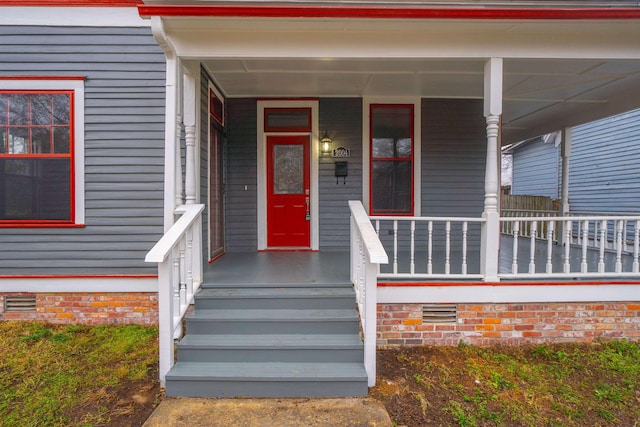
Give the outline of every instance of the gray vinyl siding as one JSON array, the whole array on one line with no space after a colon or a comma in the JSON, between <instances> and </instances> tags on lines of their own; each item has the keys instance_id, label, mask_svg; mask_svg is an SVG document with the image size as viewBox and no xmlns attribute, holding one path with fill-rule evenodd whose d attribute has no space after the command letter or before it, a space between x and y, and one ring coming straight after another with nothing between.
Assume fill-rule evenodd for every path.
<instances>
[{"instance_id":1,"label":"gray vinyl siding","mask_svg":"<svg viewBox=\"0 0 640 427\"><path fill-rule=\"evenodd\" d=\"M0 275L74 274L148 274L156 272L156 266L144 263L144 256L161 236L163 229L163 195L165 59L148 28L101 28L2 26L0 32L0 76L85 76L85 226L80 228L3 228L0 232Z\"/></svg>"},{"instance_id":2,"label":"gray vinyl siding","mask_svg":"<svg viewBox=\"0 0 640 427\"><path fill-rule=\"evenodd\" d=\"M228 99L226 112L227 120L226 124L227 134L227 180L225 201L226 239L226 250L230 252L257 251L257 103L256 99Z\"/></svg>"},{"instance_id":3,"label":"gray vinyl siding","mask_svg":"<svg viewBox=\"0 0 640 427\"><path fill-rule=\"evenodd\" d=\"M559 163L560 155L559 148L552 143L545 143L539 138L514 151L513 156L513 169L512 194L517 195L527 195L546 196L557 200L560 196L559 194L560 172Z\"/></svg>"},{"instance_id":4,"label":"gray vinyl siding","mask_svg":"<svg viewBox=\"0 0 640 427\"><path fill-rule=\"evenodd\" d=\"M483 114L483 102L474 100L426 99L422 101L422 183L421 202L422 216L445 216L481 218L484 202L484 183L486 151L486 125ZM480 227L478 223L470 223L468 231L469 260L479 257ZM457 246L462 240L461 224L452 225L452 250L455 254L463 249ZM444 244L444 224L439 224L438 231L434 230L434 247L441 248Z\"/></svg>"},{"instance_id":5,"label":"gray vinyl siding","mask_svg":"<svg viewBox=\"0 0 640 427\"><path fill-rule=\"evenodd\" d=\"M350 235L350 214L348 204L348 200L362 200L362 98L328 98L319 100L319 126L321 134L325 129L333 140L334 148L343 146L350 149L350 157L345 159L333 159L329 157L321 157L319 163L319 188L320 250L348 250ZM348 162L348 176L343 184L342 178L336 184L335 171L335 160L343 160Z\"/></svg>"},{"instance_id":6,"label":"gray vinyl siding","mask_svg":"<svg viewBox=\"0 0 640 427\"><path fill-rule=\"evenodd\" d=\"M569 176L570 180L569 196L572 211L640 213L640 109L578 126L573 129Z\"/></svg>"}]
</instances>

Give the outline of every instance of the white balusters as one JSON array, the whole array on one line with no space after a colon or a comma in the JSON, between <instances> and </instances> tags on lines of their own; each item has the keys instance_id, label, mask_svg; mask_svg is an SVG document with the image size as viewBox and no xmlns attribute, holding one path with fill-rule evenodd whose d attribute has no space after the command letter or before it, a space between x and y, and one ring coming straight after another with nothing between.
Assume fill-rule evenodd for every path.
<instances>
[{"instance_id":1,"label":"white balusters","mask_svg":"<svg viewBox=\"0 0 640 427\"><path fill-rule=\"evenodd\" d=\"M537 226L538 222L534 220L531 224L530 233L530 251L529 270L529 274L535 274L535 250L537 235Z\"/></svg>"},{"instance_id":2,"label":"white balusters","mask_svg":"<svg viewBox=\"0 0 640 427\"><path fill-rule=\"evenodd\" d=\"M427 267L427 274L431 275L432 273L433 275L433 221L429 221L428 224L428 244Z\"/></svg>"},{"instance_id":3,"label":"white balusters","mask_svg":"<svg viewBox=\"0 0 640 427\"><path fill-rule=\"evenodd\" d=\"M394 255L393 264L393 270L394 274L398 274L398 222L396 219L393 223L393 251Z\"/></svg>"},{"instance_id":4,"label":"white balusters","mask_svg":"<svg viewBox=\"0 0 640 427\"><path fill-rule=\"evenodd\" d=\"M553 240L555 225L555 221L551 220L547 225L547 260L545 268L546 274L551 274L553 271L552 259L553 251Z\"/></svg>"},{"instance_id":5,"label":"white balusters","mask_svg":"<svg viewBox=\"0 0 640 427\"><path fill-rule=\"evenodd\" d=\"M415 221L411 221L410 240L410 272L411 274L415 274Z\"/></svg>"},{"instance_id":6,"label":"white balusters","mask_svg":"<svg viewBox=\"0 0 640 427\"><path fill-rule=\"evenodd\" d=\"M450 274L450 254L451 240L450 235L451 237L451 222L446 220L445 227L445 274L448 275Z\"/></svg>"},{"instance_id":7,"label":"white balusters","mask_svg":"<svg viewBox=\"0 0 640 427\"><path fill-rule=\"evenodd\" d=\"M581 244L582 248L581 257L581 272L585 274L588 270L587 257L587 251L589 227L589 221L585 219L582 223L582 235Z\"/></svg>"},{"instance_id":8,"label":"white balusters","mask_svg":"<svg viewBox=\"0 0 640 427\"><path fill-rule=\"evenodd\" d=\"M462 274L465 275L467 274L467 244L468 226L468 222L466 221L461 225L463 226L462 231L463 235L462 250L462 267L461 265Z\"/></svg>"},{"instance_id":9,"label":"white balusters","mask_svg":"<svg viewBox=\"0 0 640 427\"><path fill-rule=\"evenodd\" d=\"M572 221L564 221L564 230L565 234L564 245L564 254L563 273L570 273L571 268L570 267L570 249L571 243L572 225Z\"/></svg>"},{"instance_id":10,"label":"white balusters","mask_svg":"<svg viewBox=\"0 0 640 427\"><path fill-rule=\"evenodd\" d=\"M639 273L639 267L640 237L640 220L636 220L635 224L634 237L633 261L632 266L632 273Z\"/></svg>"},{"instance_id":11,"label":"white balusters","mask_svg":"<svg viewBox=\"0 0 640 427\"><path fill-rule=\"evenodd\" d=\"M615 272L618 273L622 272L622 234L623 226L624 222L622 220L618 220L614 223L616 223L616 253Z\"/></svg>"},{"instance_id":12,"label":"white balusters","mask_svg":"<svg viewBox=\"0 0 640 427\"><path fill-rule=\"evenodd\" d=\"M605 269L605 251L607 239L607 221L605 220L600 221L599 234L599 250L598 273L604 273ZM598 223L596 220L596 224Z\"/></svg>"},{"instance_id":13,"label":"white balusters","mask_svg":"<svg viewBox=\"0 0 640 427\"><path fill-rule=\"evenodd\" d=\"M512 268L512 274L518 274L518 244L519 238L520 222L516 220L513 224L513 233Z\"/></svg>"}]
</instances>

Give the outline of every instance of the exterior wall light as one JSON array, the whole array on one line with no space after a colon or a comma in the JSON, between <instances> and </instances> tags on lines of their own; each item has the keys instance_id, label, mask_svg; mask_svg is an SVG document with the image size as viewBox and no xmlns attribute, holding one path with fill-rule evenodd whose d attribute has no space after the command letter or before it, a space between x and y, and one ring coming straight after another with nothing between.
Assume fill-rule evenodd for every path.
<instances>
[{"instance_id":1,"label":"exterior wall light","mask_svg":"<svg viewBox=\"0 0 640 427\"><path fill-rule=\"evenodd\" d=\"M332 140L328 135L327 131L325 131L320 141L320 146L322 155L327 155L331 154L332 148Z\"/></svg>"}]
</instances>

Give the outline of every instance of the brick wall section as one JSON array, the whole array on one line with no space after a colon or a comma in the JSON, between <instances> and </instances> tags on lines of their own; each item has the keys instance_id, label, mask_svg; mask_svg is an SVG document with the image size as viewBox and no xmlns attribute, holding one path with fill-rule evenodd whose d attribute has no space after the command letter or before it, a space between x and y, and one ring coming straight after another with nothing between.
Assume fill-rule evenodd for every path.
<instances>
[{"instance_id":1,"label":"brick wall section","mask_svg":"<svg viewBox=\"0 0 640 427\"><path fill-rule=\"evenodd\" d=\"M92 325L107 324L128 324L157 325L158 319L157 293L36 293L36 312L25 313L17 312L4 312L4 295L34 295L28 294L10 293L12 294L0 294L0 320L37 320L60 324L88 324Z\"/></svg>"},{"instance_id":2,"label":"brick wall section","mask_svg":"<svg viewBox=\"0 0 640 427\"><path fill-rule=\"evenodd\" d=\"M422 304L379 304L377 308L378 312L378 345L458 345L460 341L474 345L543 343L544 342L590 342L600 339L618 339L625 338L635 341L640 340L640 302L608 303L535 303L513 304L457 304L458 318L457 323L422 323Z\"/></svg>"}]
</instances>

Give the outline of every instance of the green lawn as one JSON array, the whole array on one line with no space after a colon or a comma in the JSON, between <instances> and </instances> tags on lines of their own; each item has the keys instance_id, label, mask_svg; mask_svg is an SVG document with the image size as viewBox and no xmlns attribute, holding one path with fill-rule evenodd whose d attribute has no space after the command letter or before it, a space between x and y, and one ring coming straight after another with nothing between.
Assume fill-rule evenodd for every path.
<instances>
[{"instance_id":1,"label":"green lawn","mask_svg":"<svg viewBox=\"0 0 640 427\"><path fill-rule=\"evenodd\" d=\"M0 323L0 426L55 426L140 425L157 403L159 392L157 380L157 327L125 326L81 326L77 325L57 326L42 323L5 321Z\"/></svg>"}]
</instances>

